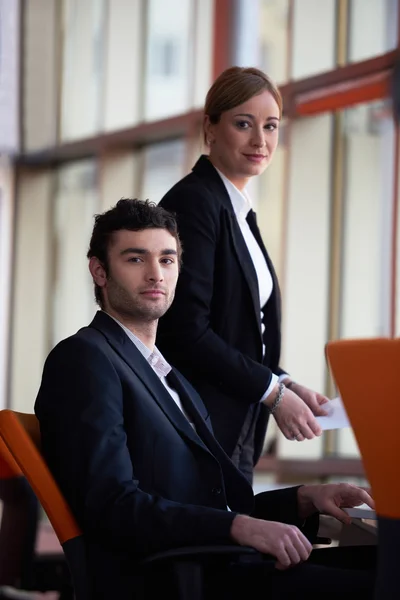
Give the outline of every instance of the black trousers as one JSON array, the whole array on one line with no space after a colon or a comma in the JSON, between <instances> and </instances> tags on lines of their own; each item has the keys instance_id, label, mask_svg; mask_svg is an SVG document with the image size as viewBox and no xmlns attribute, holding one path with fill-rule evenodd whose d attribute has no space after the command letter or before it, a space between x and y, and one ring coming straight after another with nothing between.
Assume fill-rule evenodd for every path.
<instances>
[{"instance_id":1,"label":"black trousers","mask_svg":"<svg viewBox=\"0 0 400 600\"><path fill-rule=\"evenodd\" d=\"M207 589L206 598L211 600L244 600L253 596L259 598L260 592L268 600L295 600L302 599L309 600L354 599L360 596L365 600L374 599L376 556L376 546L358 546L352 547L318 549L313 551L308 561L297 566L283 571L276 570L273 561L266 560L262 563L240 563L233 565L227 570L211 573L207 581Z\"/></svg>"}]
</instances>

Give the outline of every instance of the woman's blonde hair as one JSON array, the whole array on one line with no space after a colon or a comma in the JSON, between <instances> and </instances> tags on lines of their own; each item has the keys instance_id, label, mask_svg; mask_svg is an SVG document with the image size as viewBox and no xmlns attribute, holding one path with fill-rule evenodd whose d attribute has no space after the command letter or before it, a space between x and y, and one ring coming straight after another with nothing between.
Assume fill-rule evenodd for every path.
<instances>
[{"instance_id":1,"label":"woman's blonde hair","mask_svg":"<svg viewBox=\"0 0 400 600\"><path fill-rule=\"evenodd\" d=\"M276 101L279 108L280 118L282 115L282 98L278 88L274 82L263 72L256 68L247 68L234 66L227 69L221 73L212 85L207 94L204 109L204 113L209 119L212 124L218 123L222 113L238 106L264 91L268 91ZM205 133L204 134L204 140L207 144Z\"/></svg>"}]
</instances>

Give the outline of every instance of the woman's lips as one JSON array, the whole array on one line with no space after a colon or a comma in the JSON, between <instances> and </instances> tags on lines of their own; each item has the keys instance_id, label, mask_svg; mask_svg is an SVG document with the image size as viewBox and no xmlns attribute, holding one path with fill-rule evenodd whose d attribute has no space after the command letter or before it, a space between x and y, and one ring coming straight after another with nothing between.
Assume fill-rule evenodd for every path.
<instances>
[{"instance_id":1,"label":"woman's lips","mask_svg":"<svg viewBox=\"0 0 400 600\"><path fill-rule=\"evenodd\" d=\"M261 163L266 157L265 155L255 154L244 154L244 155L249 161L257 163Z\"/></svg>"}]
</instances>

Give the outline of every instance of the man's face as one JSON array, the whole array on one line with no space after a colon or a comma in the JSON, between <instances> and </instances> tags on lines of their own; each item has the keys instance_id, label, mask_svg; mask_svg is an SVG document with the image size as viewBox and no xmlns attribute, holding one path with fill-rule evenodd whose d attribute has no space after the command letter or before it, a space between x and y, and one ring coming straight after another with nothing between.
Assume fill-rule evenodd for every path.
<instances>
[{"instance_id":1,"label":"man's face","mask_svg":"<svg viewBox=\"0 0 400 600\"><path fill-rule=\"evenodd\" d=\"M159 319L168 309L173 301L179 270L176 239L166 230L153 228L137 231L122 230L114 232L108 251L109 272L107 276L98 259L94 258L90 266L92 275L96 283L102 287L104 308L107 312L125 320L150 322Z\"/></svg>"}]
</instances>

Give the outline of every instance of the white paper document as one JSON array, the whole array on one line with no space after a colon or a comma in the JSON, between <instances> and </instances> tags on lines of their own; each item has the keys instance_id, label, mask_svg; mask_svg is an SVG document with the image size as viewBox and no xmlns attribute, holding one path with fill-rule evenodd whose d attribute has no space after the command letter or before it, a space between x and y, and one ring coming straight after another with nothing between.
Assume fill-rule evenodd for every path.
<instances>
[{"instance_id":1,"label":"white paper document","mask_svg":"<svg viewBox=\"0 0 400 600\"><path fill-rule=\"evenodd\" d=\"M363 504L359 506L352 508L345 508L343 509L350 517L355 518L373 519L374 521L376 518L376 514L374 510L370 508L367 504Z\"/></svg>"},{"instance_id":2,"label":"white paper document","mask_svg":"<svg viewBox=\"0 0 400 600\"><path fill-rule=\"evenodd\" d=\"M323 431L324 430L328 430L347 428L351 426L348 419L344 406L340 397L337 397L322 405L322 406L329 414L326 416L322 416L316 417L317 423L318 421Z\"/></svg>"}]
</instances>

